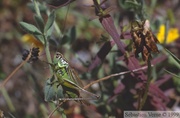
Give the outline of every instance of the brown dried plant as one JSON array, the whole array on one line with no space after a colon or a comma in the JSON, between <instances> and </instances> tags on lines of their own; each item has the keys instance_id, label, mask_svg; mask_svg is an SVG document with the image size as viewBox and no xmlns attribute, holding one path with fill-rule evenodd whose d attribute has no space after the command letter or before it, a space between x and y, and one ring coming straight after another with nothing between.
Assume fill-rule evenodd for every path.
<instances>
[{"instance_id":1,"label":"brown dried plant","mask_svg":"<svg viewBox=\"0 0 180 118\"><path fill-rule=\"evenodd\" d=\"M138 57L138 54L141 53L142 55L143 60L146 61L149 59L147 58L151 58L151 52L159 52L157 47L156 44L157 42L158 44L158 41L154 34L152 32L150 28L150 24L148 20L144 20L146 21L133 21L131 24L131 34L133 41L134 45L133 47L135 51L135 56Z\"/></svg>"}]
</instances>

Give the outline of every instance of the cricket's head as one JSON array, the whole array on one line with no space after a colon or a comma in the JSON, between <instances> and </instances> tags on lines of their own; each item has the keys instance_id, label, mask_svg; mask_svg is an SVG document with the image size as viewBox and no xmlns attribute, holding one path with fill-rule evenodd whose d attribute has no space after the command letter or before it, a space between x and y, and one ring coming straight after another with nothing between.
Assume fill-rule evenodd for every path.
<instances>
[{"instance_id":1,"label":"cricket's head","mask_svg":"<svg viewBox=\"0 0 180 118\"><path fill-rule=\"evenodd\" d=\"M55 54L55 58L59 60L65 57L63 57L63 56L60 52L56 52Z\"/></svg>"},{"instance_id":2,"label":"cricket's head","mask_svg":"<svg viewBox=\"0 0 180 118\"><path fill-rule=\"evenodd\" d=\"M70 65L68 63L68 62L60 52L56 52L54 59L54 63L58 64L58 66L62 67Z\"/></svg>"}]
</instances>

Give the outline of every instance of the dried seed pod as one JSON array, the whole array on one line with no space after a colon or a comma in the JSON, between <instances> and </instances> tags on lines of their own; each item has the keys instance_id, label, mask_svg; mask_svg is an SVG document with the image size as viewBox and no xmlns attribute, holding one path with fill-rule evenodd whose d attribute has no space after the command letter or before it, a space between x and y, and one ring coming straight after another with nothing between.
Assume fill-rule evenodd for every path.
<instances>
[{"instance_id":1,"label":"dried seed pod","mask_svg":"<svg viewBox=\"0 0 180 118\"><path fill-rule=\"evenodd\" d=\"M22 60L26 60L26 58L27 58L29 54L29 50L24 49L23 52L22 56Z\"/></svg>"},{"instance_id":2,"label":"dried seed pod","mask_svg":"<svg viewBox=\"0 0 180 118\"><path fill-rule=\"evenodd\" d=\"M136 21L132 22L131 27L131 35L133 40L134 46L135 54L138 58L138 54L141 53L142 55L143 60L146 61L149 59L147 58L151 58L151 52L159 52L157 47L156 44L157 42L158 44L158 41L156 37L154 35L150 29L150 25L148 20L144 20L146 21Z\"/></svg>"},{"instance_id":3,"label":"dried seed pod","mask_svg":"<svg viewBox=\"0 0 180 118\"><path fill-rule=\"evenodd\" d=\"M33 47L30 51L25 49L23 52L22 56L22 60L26 60L29 54L31 55L31 56L28 61L28 63L31 63L38 60L39 52L40 52L38 47L36 48L37 47Z\"/></svg>"}]
</instances>

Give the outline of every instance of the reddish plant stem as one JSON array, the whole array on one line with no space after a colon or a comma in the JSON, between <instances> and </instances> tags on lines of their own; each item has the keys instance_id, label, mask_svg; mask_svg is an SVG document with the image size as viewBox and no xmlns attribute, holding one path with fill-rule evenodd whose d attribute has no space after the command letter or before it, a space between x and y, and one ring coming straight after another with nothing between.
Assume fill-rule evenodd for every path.
<instances>
[{"instance_id":1,"label":"reddish plant stem","mask_svg":"<svg viewBox=\"0 0 180 118\"><path fill-rule=\"evenodd\" d=\"M124 54L125 53L125 49L126 45L122 42L120 40L120 36L117 31L112 18L109 14L105 16L100 18L101 19L99 19L104 29L110 34L114 41L117 45L120 51Z\"/></svg>"}]
</instances>

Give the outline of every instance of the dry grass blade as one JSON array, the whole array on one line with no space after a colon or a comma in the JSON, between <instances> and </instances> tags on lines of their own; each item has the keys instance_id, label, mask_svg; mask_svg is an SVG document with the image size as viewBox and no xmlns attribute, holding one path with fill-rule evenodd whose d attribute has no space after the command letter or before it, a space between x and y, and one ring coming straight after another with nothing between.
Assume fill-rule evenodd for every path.
<instances>
[{"instance_id":1,"label":"dry grass blade","mask_svg":"<svg viewBox=\"0 0 180 118\"><path fill-rule=\"evenodd\" d=\"M18 66L8 75L0 86L0 88L1 88L6 85L6 84L17 71L29 60L31 56L31 51L33 50L30 50L30 52L27 58L22 62L21 62L19 66Z\"/></svg>"},{"instance_id":2,"label":"dry grass blade","mask_svg":"<svg viewBox=\"0 0 180 118\"><path fill-rule=\"evenodd\" d=\"M132 73L142 70L147 69L147 66L142 67L137 69L135 69L131 71L127 71L113 74L110 75L97 80L92 82L84 87L84 89L86 89L90 87L92 85L96 83L98 83L102 81L106 80L112 77L118 76L130 73Z\"/></svg>"}]
</instances>

